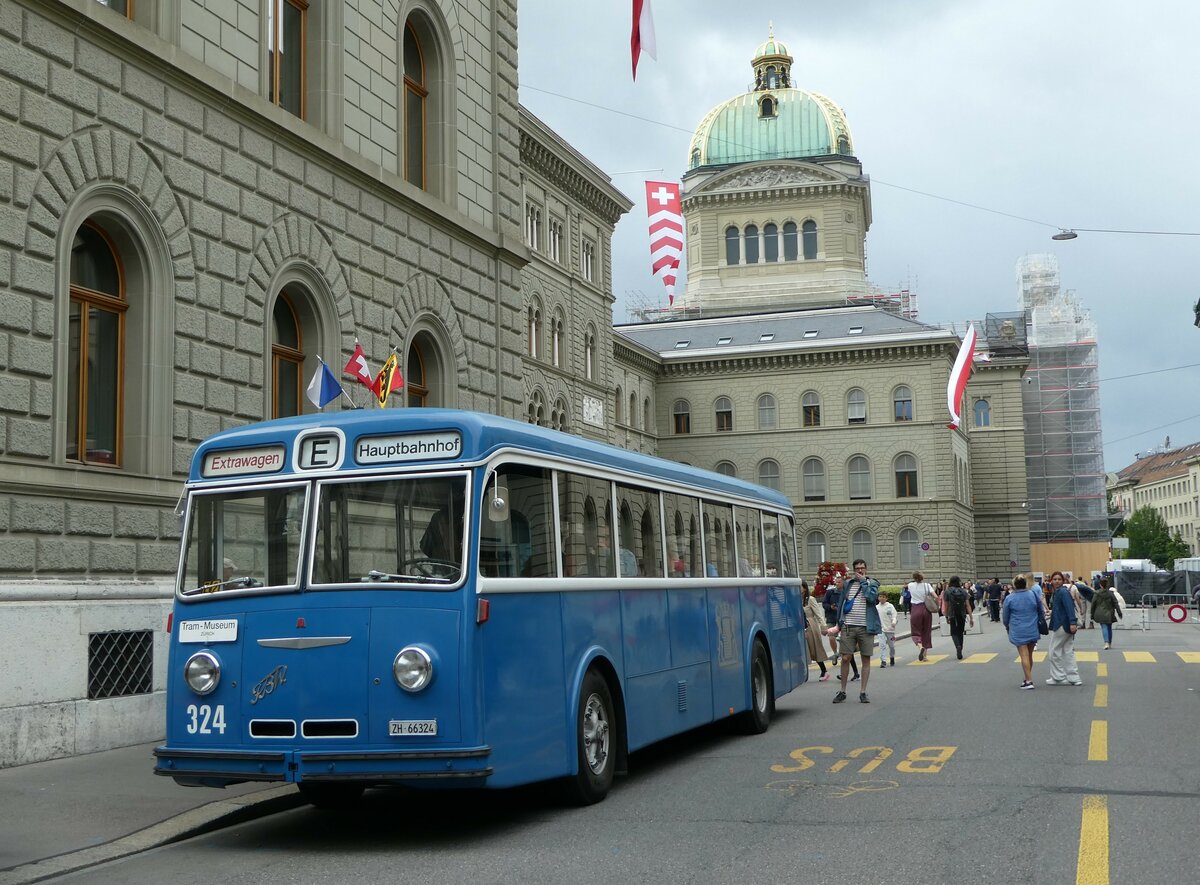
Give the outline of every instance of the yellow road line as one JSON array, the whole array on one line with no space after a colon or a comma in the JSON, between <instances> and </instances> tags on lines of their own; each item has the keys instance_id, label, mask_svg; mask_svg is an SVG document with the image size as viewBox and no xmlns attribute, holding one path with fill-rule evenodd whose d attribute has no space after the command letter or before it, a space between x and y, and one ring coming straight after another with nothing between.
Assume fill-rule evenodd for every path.
<instances>
[{"instance_id":1,"label":"yellow road line","mask_svg":"<svg viewBox=\"0 0 1200 885\"><path fill-rule=\"evenodd\" d=\"M997 657L997 653L977 653L966 656L963 660L963 663L976 664L980 664L987 663Z\"/></svg>"},{"instance_id":2,"label":"yellow road line","mask_svg":"<svg viewBox=\"0 0 1200 885\"><path fill-rule=\"evenodd\" d=\"M1088 751L1088 761L1108 761L1108 729L1106 720L1092 720Z\"/></svg>"},{"instance_id":3,"label":"yellow road line","mask_svg":"<svg viewBox=\"0 0 1200 885\"><path fill-rule=\"evenodd\" d=\"M1184 663L1200 663L1200 652L1191 651L1193 652L1176 652Z\"/></svg>"},{"instance_id":4,"label":"yellow road line","mask_svg":"<svg viewBox=\"0 0 1200 885\"><path fill-rule=\"evenodd\" d=\"M1108 686L1105 684L1095 686L1094 707L1101 708L1107 707L1108 703Z\"/></svg>"},{"instance_id":5,"label":"yellow road line","mask_svg":"<svg viewBox=\"0 0 1200 885\"><path fill-rule=\"evenodd\" d=\"M1093 663L1098 662L1099 656L1097 651L1076 651L1076 656L1077 662L1082 662Z\"/></svg>"},{"instance_id":6,"label":"yellow road line","mask_svg":"<svg viewBox=\"0 0 1200 885\"><path fill-rule=\"evenodd\" d=\"M1133 663L1155 663L1156 660L1153 654L1149 652L1141 652L1127 651L1122 653L1126 662Z\"/></svg>"},{"instance_id":7,"label":"yellow road line","mask_svg":"<svg viewBox=\"0 0 1200 885\"><path fill-rule=\"evenodd\" d=\"M926 659L925 661L913 660L907 665L912 666L925 666L939 662L947 658L949 655L935 655L927 653Z\"/></svg>"},{"instance_id":8,"label":"yellow road line","mask_svg":"<svg viewBox=\"0 0 1200 885\"><path fill-rule=\"evenodd\" d=\"M1107 797L1102 795L1084 797L1083 801L1078 853L1076 885L1110 885L1109 829Z\"/></svg>"},{"instance_id":9,"label":"yellow road line","mask_svg":"<svg viewBox=\"0 0 1200 885\"><path fill-rule=\"evenodd\" d=\"M1097 666L1097 677L1108 677L1108 667L1107 663L1099 663Z\"/></svg>"}]
</instances>

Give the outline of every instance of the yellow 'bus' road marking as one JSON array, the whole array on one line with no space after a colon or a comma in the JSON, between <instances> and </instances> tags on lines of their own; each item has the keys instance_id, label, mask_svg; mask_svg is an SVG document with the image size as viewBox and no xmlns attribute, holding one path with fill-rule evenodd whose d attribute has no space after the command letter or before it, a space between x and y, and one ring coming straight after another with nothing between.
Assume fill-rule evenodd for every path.
<instances>
[{"instance_id":1,"label":"yellow 'bus' road marking","mask_svg":"<svg viewBox=\"0 0 1200 885\"><path fill-rule=\"evenodd\" d=\"M1149 652L1140 652L1126 651L1122 653L1126 662L1131 663L1155 663L1156 660L1153 654Z\"/></svg>"},{"instance_id":2,"label":"yellow 'bus' road marking","mask_svg":"<svg viewBox=\"0 0 1200 885\"><path fill-rule=\"evenodd\" d=\"M1108 677L1108 667L1107 663L1099 663L1097 666L1097 677Z\"/></svg>"},{"instance_id":3,"label":"yellow 'bus' road marking","mask_svg":"<svg viewBox=\"0 0 1200 885\"><path fill-rule=\"evenodd\" d=\"M980 664L987 663L997 657L997 653L975 653L964 658L963 663L976 664Z\"/></svg>"},{"instance_id":4,"label":"yellow 'bus' road marking","mask_svg":"<svg viewBox=\"0 0 1200 885\"><path fill-rule=\"evenodd\" d=\"M1200 652L1196 652L1177 652L1178 655L1184 663L1200 663Z\"/></svg>"},{"instance_id":5,"label":"yellow 'bus' road marking","mask_svg":"<svg viewBox=\"0 0 1200 885\"><path fill-rule=\"evenodd\" d=\"M1099 656L1097 651L1077 651L1076 656L1077 662L1084 662L1093 663L1098 662Z\"/></svg>"},{"instance_id":6,"label":"yellow 'bus' road marking","mask_svg":"<svg viewBox=\"0 0 1200 885\"><path fill-rule=\"evenodd\" d=\"M1107 720L1092 720L1088 751L1088 761L1108 761L1107 734L1108 736Z\"/></svg>"},{"instance_id":7,"label":"yellow 'bus' road marking","mask_svg":"<svg viewBox=\"0 0 1200 885\"><path fill-rule=\"evenodd\" d=\"M1086 796L1083 801L1077 864L1076 885L1110 885L1109 832L1107 797L1102 795Z\"/></svg>"},{"instance_id":8,"label":"yellow 'bus' road marking","mask_svg":"<svg viewBox=\"0 0 1200 885\"><path fill-rule=\"evenodd\" d=\"M1094 707L1101 708L1107 707L1108 701L1108 686L1105 684L1095 686Z\"/></svg>"}]
</instances>

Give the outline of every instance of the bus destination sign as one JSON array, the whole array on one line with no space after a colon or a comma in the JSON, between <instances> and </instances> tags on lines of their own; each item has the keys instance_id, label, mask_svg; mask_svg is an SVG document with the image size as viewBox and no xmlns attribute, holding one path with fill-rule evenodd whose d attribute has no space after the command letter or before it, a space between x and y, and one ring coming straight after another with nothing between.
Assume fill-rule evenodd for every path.
<instances>
[{"instance_id":1,"label":"bus destination sign","mask_svg":"<svg viewBox=\"0 0 1200 885\"><path fill-rule=\"evenodd\" d=\"M283 446L269 446L246 449L212 451L205 453L200 474L207 478L273 473L279 472L283 468L285 452Z\"/></svg>"},{"instance_id":2,"label":"bus destination sign","mask_svg":"<svg viewBox=\"0 0 1200 885\"><path fill-rule=\"evenodd\" d=\"M355 460L358 464L367 465L389 464L436 459L447 459L459 457L462 452L462 435L456 431L444 432L365 437L358 440L355 445Z\"/></svg>"}]
</instances>

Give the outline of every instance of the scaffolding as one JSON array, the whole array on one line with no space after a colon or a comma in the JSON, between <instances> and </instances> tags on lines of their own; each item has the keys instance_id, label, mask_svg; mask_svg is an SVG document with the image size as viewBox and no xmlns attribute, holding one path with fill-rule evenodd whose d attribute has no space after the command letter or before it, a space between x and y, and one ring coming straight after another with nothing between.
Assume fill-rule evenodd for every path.
<instances>
[{"instance_id":1,"label":"scaffolding","mask_svg":"<svg viewBox=\"0 0 1200 885\"><path fill-rule=\"evenodd\" d=\"M1031 543L1108 541L1109 529L1101 428L1096 329L1090 315L1073 292L1061 288L1057 258L1052 255L1027 255L1017 262L1018 305L1027 317L1030 361L1023 392Z\"/></svg>"},{"instance_id":2,"label":"scaffolding","mask_svg":"<svg viewBox=\"0 0 1200 885\"><path fill-rule=\"evenodd\" d=\"M878 307L894 315L916 321L918 317L918 296L916 292L906 287L893 292L886 292L873 284L867 294L847 295L846 304L850 306L868 305Z\"/></svg>"}]
</instances>

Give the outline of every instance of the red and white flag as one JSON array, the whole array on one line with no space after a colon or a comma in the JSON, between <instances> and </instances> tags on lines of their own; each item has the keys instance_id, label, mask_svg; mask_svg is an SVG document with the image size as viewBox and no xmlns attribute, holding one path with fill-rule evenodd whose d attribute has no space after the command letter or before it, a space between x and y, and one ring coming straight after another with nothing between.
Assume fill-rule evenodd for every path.
<instances>
[{"instance_id":1,"label":"red and white flag","mask_svg":"<svg viewBox=\"0 0 1200 885\"><path fill-rule=\"evenodd\" d=\"M673 304L675 285L683 249L683 220L680 201L680 188L678 183L647 181L645 185L653 275L662 279L668 293L669 303Z\"/></svg>"},{"instance_id":2,"label":"red and white flag","mask_svg":"<svg viewBox=\"0 0 1200 885\"><path fill-rule=\"evenodd\" d=\"M640 55L644 53L656 61L656 40L651 8L651 0L633 0L632 11L632 29L631 42L633 77L636 81L636 73Z\"/></svg>"},{"instance_id":3,"label":"red and white flag","mask_svg":"<svg viewBox=\"0 0 1200 885\"><path fill-rule=\"evenodd\" d=\"M356 338L354 351L345 367L344 372L353 377L360 383L374 392L375 378L368 368L363 349Z\"/></svg>"},{"instance_id":4,"label":"red and white flag","mask_svg":"<svg viewBox=\"0 0 1200 885\"><path fill-rule=\"evenodd\" d=\"M959 352L949 377L947 391L947 404L952 420L947 426L952 429L958 429L961 421L960 409L968 379L972 368L977 335L973 322L969 327L960 347Z\"/></svg>"}]
</instances>

